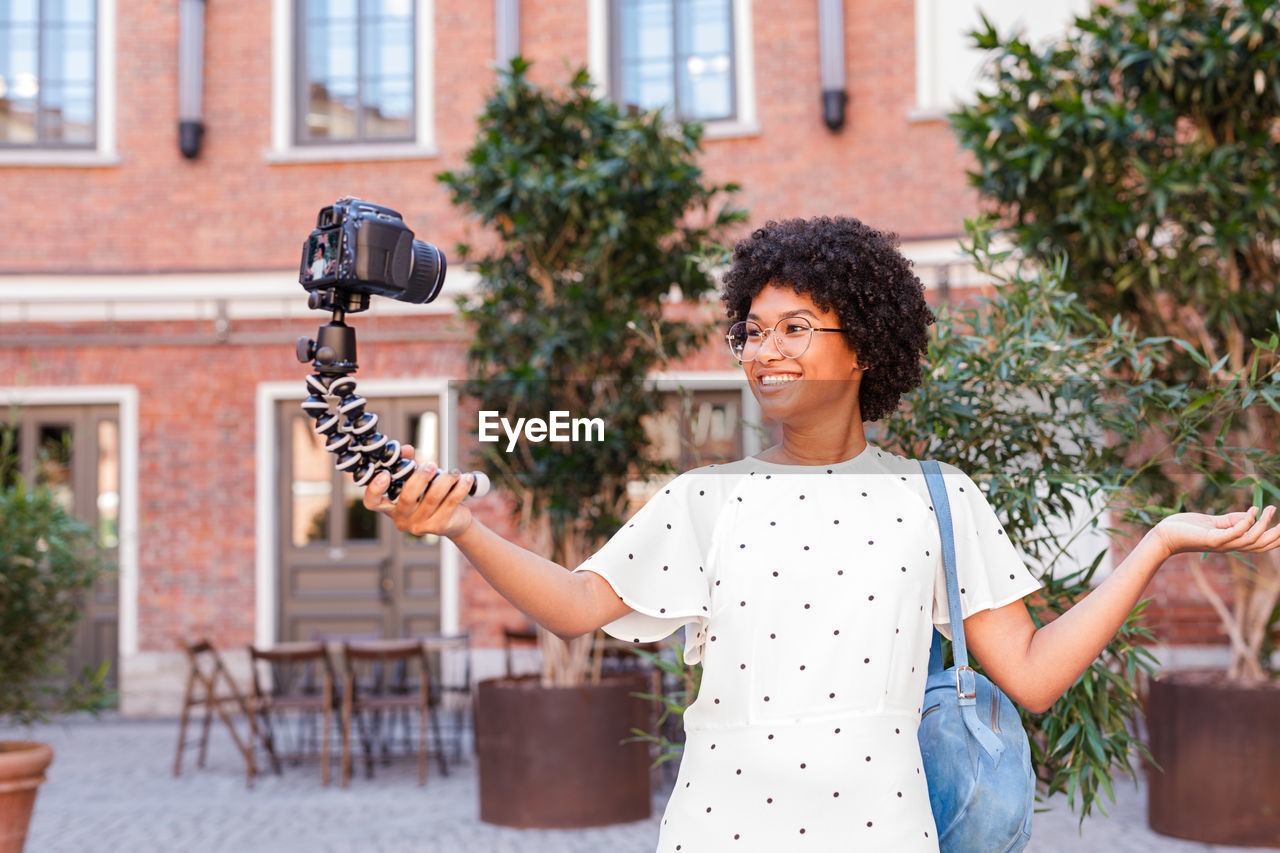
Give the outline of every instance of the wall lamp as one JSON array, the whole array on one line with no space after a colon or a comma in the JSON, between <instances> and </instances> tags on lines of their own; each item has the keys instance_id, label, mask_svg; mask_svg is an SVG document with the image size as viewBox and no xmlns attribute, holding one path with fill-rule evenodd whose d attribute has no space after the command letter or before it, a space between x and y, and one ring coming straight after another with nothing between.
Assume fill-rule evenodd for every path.
<instances>
[{"instance_id":1,"label":"wall lamp","mask_svg":"<svg viewBox=\"0 0 1280 853\"><path fill-rule=\"evenodd\" d=\"M194 159L199 153L204 132L202 96L204 69L204 39L206 0L179 0L178 87L179 146L182 154L189 159Z\"/></svg>"},{"instance_id":2,"label":"wall lamp","mask_svg":"<svg viewBox=\"0 0 1280 853\"><path fill-rule=\"evenodd\" d=\"M843 0L818 0L821 80L824 124L832 131L839 131L844 125L848 96L846 92Z\"/></svg>"}]
</instances>

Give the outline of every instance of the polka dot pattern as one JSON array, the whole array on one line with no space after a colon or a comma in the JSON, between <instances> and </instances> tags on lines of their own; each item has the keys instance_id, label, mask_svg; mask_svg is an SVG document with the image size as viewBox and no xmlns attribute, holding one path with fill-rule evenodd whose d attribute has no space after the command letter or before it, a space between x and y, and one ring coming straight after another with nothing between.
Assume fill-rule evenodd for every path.
<instances>
[{"instance_id":1,"label":"polka dot pattern","mask_svg":"<svg viewBox=\"0 0 1280 853\"><path fill-rule=\"evenodd\" d=\"M614 637L651 642L685 626L686 661L705 664L700 697L685 713L686 747L677 782L660 830L658 850L712 850L847 849L938 850L915 734L927 665L932 622L946 621L947 610L936 521L918 464L870 446L856 458L833 466L781 466L752 459L688 472L656 495L618 535L579 569L598 572L634 611L605 627ZM964 613L1011 602L1037 588L972 479L944 464L956 533Z\"/></svg>"}]
</instances>

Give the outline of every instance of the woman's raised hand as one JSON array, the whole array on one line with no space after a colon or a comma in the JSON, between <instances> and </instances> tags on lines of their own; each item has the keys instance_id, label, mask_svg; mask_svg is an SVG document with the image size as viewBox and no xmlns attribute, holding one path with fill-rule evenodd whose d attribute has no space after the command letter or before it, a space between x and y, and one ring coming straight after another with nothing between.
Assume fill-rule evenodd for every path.
<instances>
[{"instance_id":1,"label":"woman's raised hand","mask_svg":"<svg viewBox=\"0 0 1280 853\"><path fill-rule=\"evenodd\" d=\"M1275 506L1268 506L1260 514L1257 508L1215 516L1197 513L1179 513L1163 518L1151 531L1166 547L1170 555L1193 552L1261 552L1270 550L1280 545L1280 525L1271 527L1276 511Z\"/></svg>"},{"instance_id":2,"label":"woman's raised hand","mask_svg":"<svg viewBox=\"0 0 1280 853\"><path fill-rule=\"evenodd\" d=\"M387 500L385 493L390 484L390 476L385 472L380 472L366 487L363 503L366 508L386 514L394 521L397 529L414 535L435 534L448 537L458 536L470 526L472 519L471 510L462 503L474 483L474 475L443 472L433 463L428 462L418 467L405 482L396 501ZM412 460L415 453L411 445L402 445L401 451L402 457Z\"/></svg>"}]
</instances>

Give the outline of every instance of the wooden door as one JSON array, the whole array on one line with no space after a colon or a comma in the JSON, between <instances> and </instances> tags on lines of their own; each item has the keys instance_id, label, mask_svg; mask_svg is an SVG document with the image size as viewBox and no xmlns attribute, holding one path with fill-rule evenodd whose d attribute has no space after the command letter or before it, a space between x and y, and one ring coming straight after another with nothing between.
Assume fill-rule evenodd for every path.
<instances>
[{"instance_id":1,"label":"wooden door","mask_svg":"<svg viewBox=\"0 0 1280 853\"><path fill-rule=\"evenodd\" d=\"M112 567L118 565L120 503L119 408L109 405L87 406L32 406L14 410L0 427L8 436L16 471L28 482L47 487L64 508L92 527L101 556ZM87 595L67 660L69 674L76 674L86 667L95 670L105 661L108 665L107 686L114 688L117 683L118 645L118 576L114 568L101 576Z\"/></svg>"},{"instance_id":2,"label":"wooden door","mask_svg":"<svg viewBox=\"0 0 1280 853\"><path fill-rule=\"evenodd\" d=\"M334 456L323 449L323 440L313 432L313 421L292 401L283 401L278 409L280 459L279 516L280 541L278 639L282 641L353 638L394 638L439 631L441 622L440 542L437 536L417 537L399 533L389 519L362 507L363 490L334 468ZM379 430L391 437L414 445L418 461L439 458L439 400L434 397L370 398L367 409L380 415Z\"/></svg>"}]
</instances>

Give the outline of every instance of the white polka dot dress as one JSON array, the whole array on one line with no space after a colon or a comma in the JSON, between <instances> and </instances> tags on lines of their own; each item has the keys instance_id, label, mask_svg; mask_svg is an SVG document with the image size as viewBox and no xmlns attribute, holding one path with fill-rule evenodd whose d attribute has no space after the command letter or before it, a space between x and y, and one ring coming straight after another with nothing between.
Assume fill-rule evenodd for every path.
<instances>
[{"instance_id":1,"label":"white polka dot dress","mask_svg":"<svg viewBox=\"0 0 1280 853\"><path fill-rule=\"evenodd\" d=\"M677 781L662 821L658 850L691 853L732 850L937 851L937 843L916 736L934 623L946 630L947 602L936 522L919 464L870 446L852 460L826 466L788 466L749 459L687 472L662 489L608 544L579 568L603 575L633 612L606 626L607 633L627 641L652 642L685 625L686 661L705 665L699 695L685 713L686 744ZM943 465L953 516L964 615L1010 603L1038 589L977 486L955 467Z\"/></svg>"}]
</instances>

